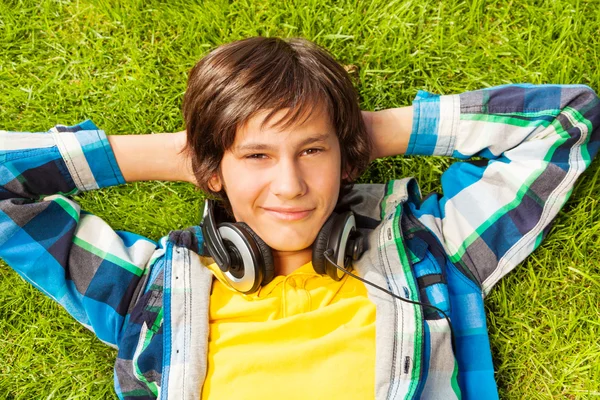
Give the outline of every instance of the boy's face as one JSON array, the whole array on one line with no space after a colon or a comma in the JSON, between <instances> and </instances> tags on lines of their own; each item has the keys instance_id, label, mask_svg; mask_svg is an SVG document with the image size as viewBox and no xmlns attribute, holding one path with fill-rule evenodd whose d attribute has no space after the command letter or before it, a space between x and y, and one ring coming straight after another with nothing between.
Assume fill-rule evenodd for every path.
<instances>
[{"instance_id":1,"label":"boy's face","mask_svg":"<svg viewBox=\"0 0 600 400\"><path fill-rule=\"evenodd\" d=\"M339 142L333 126L325 109L316 107L305 121L284 129L272 127L285 114L286 110L279 111L264 128L260 128L268 112L259 113L238 130L232 147L225 152L220 166L222 179L215 175L210 182L212 190L219 191L223 184L237 222L246 222L274 251L299 251L310 246L337 203L341 180L341 156Z\"/></svg>"}]
</instances>

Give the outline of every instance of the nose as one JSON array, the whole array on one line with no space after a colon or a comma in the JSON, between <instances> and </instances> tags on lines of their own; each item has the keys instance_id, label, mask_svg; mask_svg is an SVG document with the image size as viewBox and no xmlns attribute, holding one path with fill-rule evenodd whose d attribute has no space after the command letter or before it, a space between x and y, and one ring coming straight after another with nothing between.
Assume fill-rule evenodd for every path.
<instances>
[{"instance_id":1,"label":"nose","mask_svg":"<svg viewBox=\"0 0 600 400\"><path fill-rule=\"evenodd\" d=\"M293 199L306 194L307 186L303 176L301 168L295 160L285 159L281 159L278 164L278 168L275 169L271 185L271 189L272 193L281 198L288 199Z\"/></svg>"}]
</instances>

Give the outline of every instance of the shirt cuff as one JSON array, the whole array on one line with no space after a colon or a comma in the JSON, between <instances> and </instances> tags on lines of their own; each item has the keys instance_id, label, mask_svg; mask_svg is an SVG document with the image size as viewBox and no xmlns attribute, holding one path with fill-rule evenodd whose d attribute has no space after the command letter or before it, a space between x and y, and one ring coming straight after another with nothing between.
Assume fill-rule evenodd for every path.
<instances>
[{"instance_id":1,"label":"shirt cuff","mask_svg":"<svg viewBox=\"0 0 600 400\"><path fill-rule=\"evenodd\" d=\"M413 102L413 126L408 145L406 155L428 155L451 156L454 151L459 119L460 121L460 100L459 95L450 95L442 96L423 91L419 91Z\"/></svg>"},{"instance_id":2,"label":"shirt cuff","mask_svg":"<svg viewBox=\"0 0 600 400\"><path fill-rule=\"evenodd\" d=\"M90 119L73 126L58 125L51 129L55 142L77 188L82 191L86 191L125 183L125 182L113 152L104 131L100 130Z\"/></svg>"}]
</instances>

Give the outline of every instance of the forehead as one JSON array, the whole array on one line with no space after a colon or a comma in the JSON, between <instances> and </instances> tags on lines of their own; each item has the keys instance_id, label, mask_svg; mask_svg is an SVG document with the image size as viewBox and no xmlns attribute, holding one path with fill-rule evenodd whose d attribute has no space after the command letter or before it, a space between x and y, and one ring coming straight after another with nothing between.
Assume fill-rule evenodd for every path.
<instances>
[{"instance_id":1,"label":"forehead","mask_svg":"<svg viewBox=\"0 0 600 400\"><path fill-rule=\"evenodd\" d=\"M238 149L249 144L268 143L282 143L293 144L302 142L309 138L324 140L331 140L336 138L335 130L328 112L327 108L322 106L314 106L304 112L296 117L289 109L285 109L279 110L273 113L269 110L261 111L256 114L238 128L233 145L234 149Z\"/></svg>"}]
</instances>

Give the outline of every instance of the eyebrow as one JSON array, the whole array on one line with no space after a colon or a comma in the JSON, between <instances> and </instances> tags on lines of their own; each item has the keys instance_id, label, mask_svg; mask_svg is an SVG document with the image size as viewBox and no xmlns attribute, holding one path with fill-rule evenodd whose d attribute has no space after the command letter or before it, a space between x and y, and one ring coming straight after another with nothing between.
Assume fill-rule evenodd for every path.
<instances>
[{"instance_id":1,"label":"eyebrow","mask_svg":"<svg viewBox=\"0 0 600 400\"><path fill-rule=\"evenodd\" d=\"M234 148L234 151L238 152L249 151L256 151L271 150L276 147L265 143L255 142L250 142ZM330 134L328 133L324 133L308 137L298 143L298 147L302 147L316 142L325 141L329 138Z\"/></svg>"}]
</instances>

